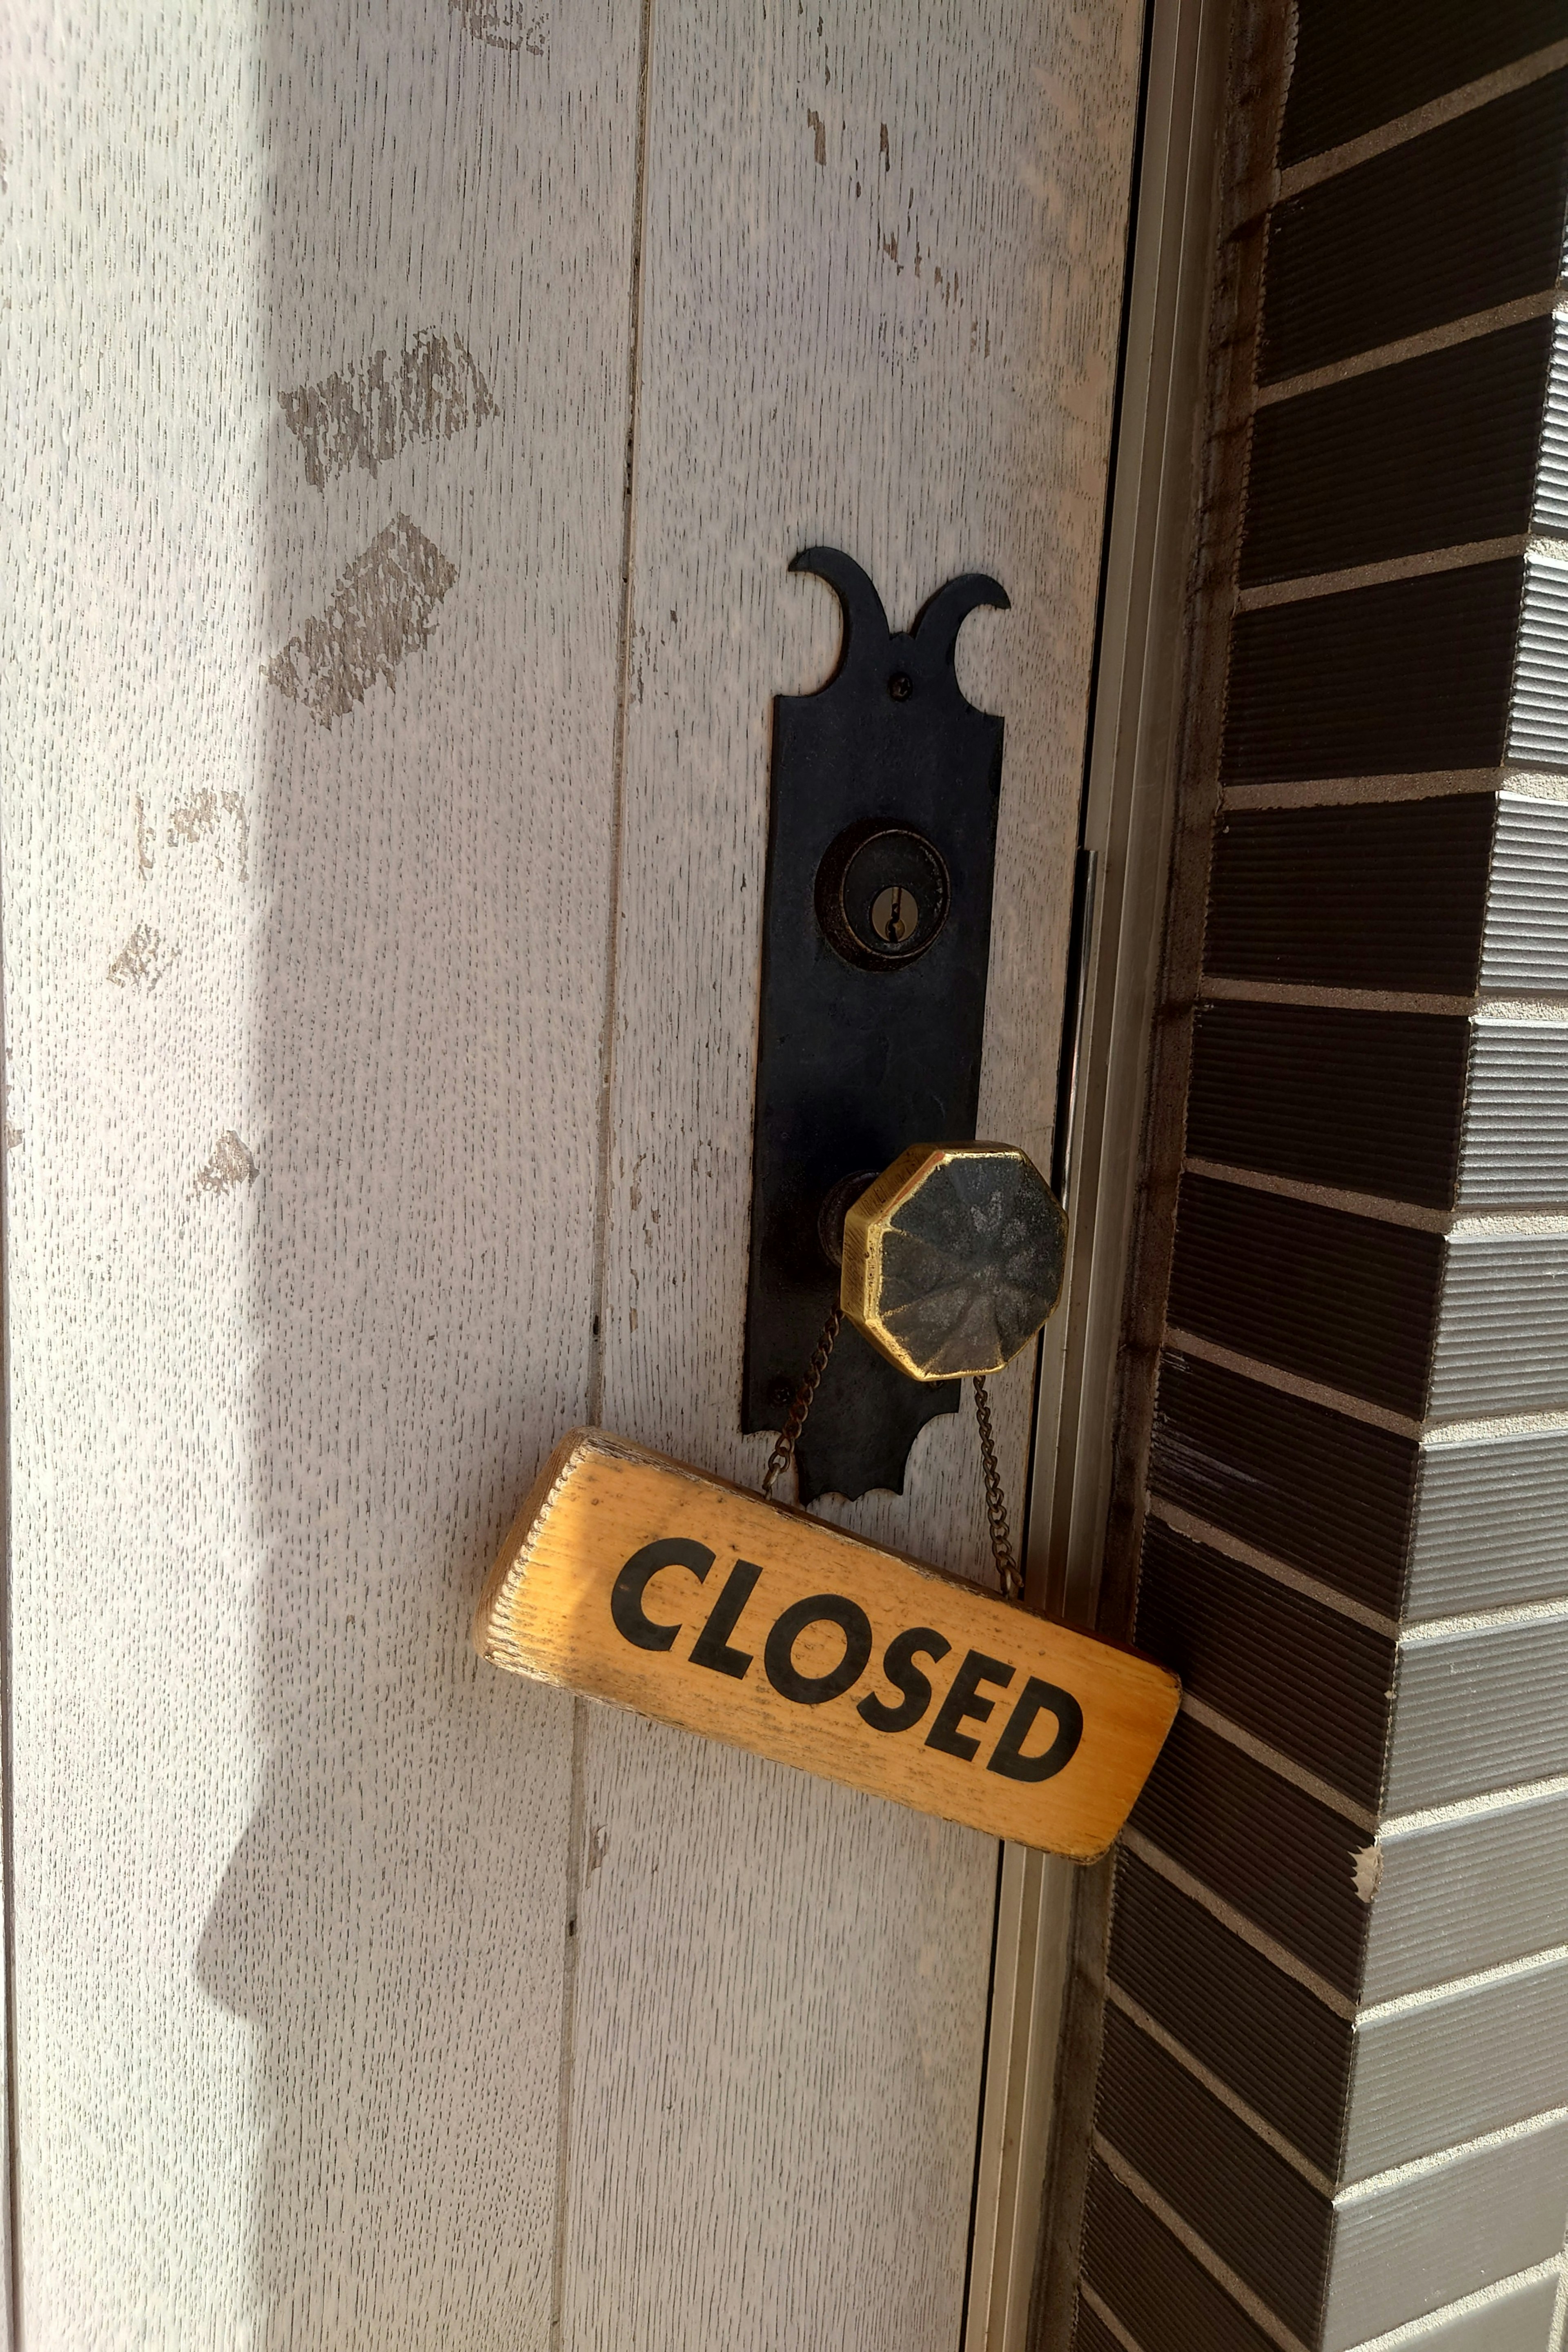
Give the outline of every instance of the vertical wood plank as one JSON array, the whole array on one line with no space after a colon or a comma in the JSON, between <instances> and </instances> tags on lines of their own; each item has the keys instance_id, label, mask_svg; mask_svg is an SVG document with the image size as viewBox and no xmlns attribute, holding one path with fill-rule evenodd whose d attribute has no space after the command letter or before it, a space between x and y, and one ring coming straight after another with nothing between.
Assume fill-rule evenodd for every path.
<instances>
[{"instance_id":1,"label":"vertical wood plank","mask_svg":"<svg viewBox=\"0 0 1568 2352\"><path fill-rule=\"evenodd\" d=\"M23 2297L29 2346L532 2347L547 2342L559 2160L562 1991L569 1937L570 1707L478 1670L464 1639L473 1590L538 1456L589 1397L600 1060L606 984L639 12L629 0L521 11L476 0L273 0L264 8L37 4L16 34L5 144L15 243L8 499L30 591L11 606L5 825L16 1484L14 1623Z\"/></svg>"},{"instance_id":2,"label":"vertical wood plank","mask_svg":"<svg viewBox=\"0 0 1568 2352\"><path fill-rule=\"evenodd\" d=\"M1015 609L968 623L959 656L966 692L1008 719L982 1128L1046 1156L1056 1073L1062 961L1088 698L1136 98L1139 11L1085 0L805 6L787 0L660 0L653 16L635 485L635 550L617 951L603 1416L612 1426L742 1480L759 1475L768 1442L737 1433L770 696L818 684L833 665L837 614L826 590L784 571L803 544L842 544L872 572L898 626L952 572L984 567L1007 584ZM951 2347L959 2330L996 1862L991 1843L595 1710L587 1719L584 1802L589 1835L576 2007L564 2339L574 2352L613 2341L665 2352L716 2334L733 2346ZM973 1426L969 1415L932 1424L916 1446L905 1497L874 1496L841 1514L879 1539L976 1572L985 1554ZM996 1386L1004 1458L1018 1496L1030 1379L1024 1364Z\"/></svg>"}]
</instances>

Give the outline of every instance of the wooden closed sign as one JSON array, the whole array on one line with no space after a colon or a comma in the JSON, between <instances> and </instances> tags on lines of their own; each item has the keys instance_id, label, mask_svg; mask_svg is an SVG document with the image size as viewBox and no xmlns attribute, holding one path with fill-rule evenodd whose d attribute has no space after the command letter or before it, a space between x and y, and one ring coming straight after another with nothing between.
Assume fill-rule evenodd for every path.
<instances>
[{"instance_id":1,"label":"wooden closed sign","mask_svg":"<svg viewBox=\"0 0 1568 2352\"><path fill-rule=\"evenodd\" d=\"M1176 1678L1138 1654L1041 1618L969 1584L597 1430L577 1430L562 1441L522 1507L487 1583L473 1626L475 1649L495 1664L1024 1844L1090 1860L1115 1838L1157 1755L1179 1702Z\"/></svg>"}]
</instances>

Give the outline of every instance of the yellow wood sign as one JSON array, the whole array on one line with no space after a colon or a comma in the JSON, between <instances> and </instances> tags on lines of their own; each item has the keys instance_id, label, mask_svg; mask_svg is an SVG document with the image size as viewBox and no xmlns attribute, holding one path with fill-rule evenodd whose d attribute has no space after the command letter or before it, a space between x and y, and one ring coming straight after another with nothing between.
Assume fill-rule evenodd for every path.
<instances>
[{"instance_id":1,"label":"yellow wood sign","mask_svg":"<svg viewBox=\"0 0 1568 2352\"><path fill-rule=\"evenodd\" d=\"M492 1663L1029 1846L1092 1860L1111 1843L1153 1763L1179 1704L1175 1676L1134 1653L1045 1620L969 1584L597 1430L577 1430L562 1441L523 1506L487 1583L473 1626L474 1647Z\"/></svg>"}]
</instances>

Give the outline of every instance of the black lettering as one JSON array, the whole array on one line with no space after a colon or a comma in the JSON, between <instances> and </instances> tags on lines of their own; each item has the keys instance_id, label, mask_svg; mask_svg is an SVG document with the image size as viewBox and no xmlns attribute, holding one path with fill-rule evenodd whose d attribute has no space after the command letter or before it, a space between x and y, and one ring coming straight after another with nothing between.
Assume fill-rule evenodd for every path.
<instances>
[{"instance_id":1,"label":"black lettering","mask_svg":"<svg viewBox=\"0 0 1568 2352\"><path fill-rule=\"evenodd\" d=\"M1040 1782L1061 1771L1078 1749L1084 1730L1081 1705L1068 1691L1033 1675L1029 1677L985 1769L1018 1781ZM1041 1711L1053 1715L1058 1729L1049 1746L1038 1756L1023 1755L1023 1743Z\"/></svg>"},{"instance_id":2,"label":"black lettering","mask_svg":"<svg viewBox=\"0 0 1568 2352\"><path fill-rule=\"evenodd\" d=\"M830 1593L809 1596L784 1609L769 1633L764 1650L764 1665L769 1683L784 1696L801 1705L819 1705L840 1695L858 1682L869 1659L873 1639L869 1620L858 1605L845 1597ZM845 1657L828 1675L813 1677L802 1675L793 1664L794 1643L807 1626L816 1622L833 1622L845 1633Z\"/></svg>"},{"instance_id":3,"label":"black lettering","mask_svg":"<svg viewBox=\"0 0 1568 2352\"><path fill-rule=\"evenodd\" d=\"M972 1649L959 1667L924 1745L967 1761L978 1752L979 1741L961 1732L958 1727L966 1718L983 1722L992 1715L994 1701L976 1696L978 1685L984 1682L1005 1686L1013 1680L1014 1667Z\"/></svg>"},{"instance_id":4,"label":"black lettering","mask_svg":"<svg viewBox=\"0 0 1568 2352\"><path fill-rule=\"evenodd\" d=\"M759 1566L738 1558L690 1653L690 1662L737 1679L743 1678L753 1661L753 1654L728 1646L728 1641L763 1571Z\"/></svg>"},{"instance_id":5,"label":"black lettering","mask_svg":"<svg viewBox=\"0 0 1568 2352\"><path fill-rule=\"evenodd\" d=\"M630 1643L647 1651L667 1652L672 1647L680 1624L667 1625L651 1622L643 1610L643 1596L649 1580L663 1567L679 1566L689 1570L702 1582L713 1563L714 1552L694 1540L676 1537L658 1539L641 1548L623 1565L611 1591L611 1613L616 1628Z\"/></svg>"},{"instance_id":6,"label":"black lettering","mask_svg":"<svg viewBox=\"0 0 1568 2352\"><path fill-rule=\"evenodd\" d=\"M902 1705L892 1706L875 1694L869 1694L858 1703L858 1712L868 1726L883 1733L896 1733L910 1728L921 1719L931 1700L931 1682L911 1661L918 1654L938 1662L950 1652L952 1644L935 1630L918 1626L896 1636L888 1645L881 1666L885 1676L902 1695Z\"/></svg>"}]
</instances>

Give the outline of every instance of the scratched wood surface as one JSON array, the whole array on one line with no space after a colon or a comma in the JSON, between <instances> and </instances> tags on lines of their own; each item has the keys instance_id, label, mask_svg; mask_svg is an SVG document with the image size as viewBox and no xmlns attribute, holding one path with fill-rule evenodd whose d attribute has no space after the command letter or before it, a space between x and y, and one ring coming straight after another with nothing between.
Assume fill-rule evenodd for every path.
<instances>
[{"instance_id":1,"label":"scratched wood surface","mask_svg":"<svg viewBox=\"0 0 1568 2352\"><path fill-rule=\"evenodd\" d=\"M265 9L17 1L7 107L13 514L32 578L10 604L5 858L16 1488L14 1647L22 2305L29 2347L513 2351L547 2343L558 2191L563 1984L570 1912L571 1702L481 1672L466 1641L474 1591L537 1460L588 1404L601 1039L605 1003L637 68L637 9L613 0L509 15L434 0L268 0Z\"/></svg>"},{"instance_id":2,"label":"scratched wood surface","mask_svg":"<svg viewBox=\"0 0 1568 2352\"><path fill-rule=\"evenodd\" d=\"M561 1430L587 1416L744 1479L766 1448L736 1436L768 700L826 675L837 628L828 592L783 568L812 539L848 546L901 622L954 570L994 570L1015 608L966 625L960 676L1009 726L982 1128L1045 1154L1104 480L1135 76L1134 10L1097 1L659 1L650 26L640 280L635 278L642 10L634 0L270 0L254 10L16 0L5 76L6 504L22 585L6 609L7 745L0 824L7 1058L19 2283L27 2346L673 2352L695 2342L920 2352L957 2340L995 1865L993 1843L666 1729L585 1713L471 1661L466 1621L504 1524ZM960 1569L983 1557L970 1421L923 1437L908 1492L847 1515L882 1540ZM637 421L623 809L616 806L625 466ZM994 1391L1016 1494L1029 1380L1020 1365Z\"/></svg>"},{"instance_id":3,"label":"scratched wood surface","mask_svg":"<svg viewBox=\"0 0 1568 2352\"><path fill-rule=\"evenodd\" d=\"M653 16L635 470L636 527L616 992L602 1424L746 1483L758 1478L769 1441L737 1435L770 696L822 683L838 643L831 592L784 569L803 545L841 545L871 572L897 627L952 573L994 572L1014 609L971 618L958 647L964 691L1007 720L981 1129L1047 1157L1069 855L1079 785L1118 327L1137 64L1138 11L1100 0L661 0ZM996 1863L993 1841L695 1744L671 1782L680 1736L597 1708L585 1721L584 1807L604 1860L585 1889L576 1988L565 2307L569 2342L675 2352L720 2330L738 2352L805 2342L940 2352L958 2339ZM917 1444L905 1497L872 1496L842 1516L892 1548L976 1570L986 1558L973 1422L937 1421ZM994 1384L1004 1462L1018 1496L1030 1374L1025 1359ZM658 2052L656 2080L626 2061L627 2049ZM618 2190L629 2172L658 2186L637 2201Z\"/></svg>"}]
</instances>

